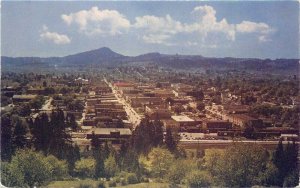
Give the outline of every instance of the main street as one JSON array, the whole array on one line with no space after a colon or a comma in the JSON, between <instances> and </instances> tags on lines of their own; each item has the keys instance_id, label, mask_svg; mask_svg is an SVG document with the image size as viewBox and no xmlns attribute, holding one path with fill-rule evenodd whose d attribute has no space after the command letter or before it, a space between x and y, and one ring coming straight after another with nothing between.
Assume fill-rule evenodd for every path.
<instances>
[{"instance_id":1,"label":"main street","mask_svg":"<svg viewBox=\"0 0 300 188\"><path fill-rule=\"evenodd\" d=\"M128 120L132 123L133 127L133 130L139 124L142 118L141 117L131 106L118 92L112 85L113 84L109 83L105 78L104 80L112 90L112 91L119 103L123 105L125 111L126 111L128 118Z\"/></svg>"}]
</instances>

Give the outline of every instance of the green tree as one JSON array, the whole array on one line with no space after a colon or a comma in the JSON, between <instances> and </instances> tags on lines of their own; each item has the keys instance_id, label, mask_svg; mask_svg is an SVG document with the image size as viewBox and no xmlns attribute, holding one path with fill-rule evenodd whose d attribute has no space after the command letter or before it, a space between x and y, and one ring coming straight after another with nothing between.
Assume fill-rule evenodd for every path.
<instances>
[{"instance_id":1,"label":"green tree","mask_svg":"<svg viewBox=\"0 0 300 188\"><path fill-rule=\"evenodd\" d=\"M149 154L148 153L149 163L149 167L150 171L154 177L162 178L168 172L170 167L173 162L174 158L173 154L169 151L165 149L159 148L153 148Z\"/></svg>"},{"instance_id":2,"label":"green tree","mask_svg":"<svg viewBox=\"0 0 300 188\"><path fill-rule=\"evenodd\" d=\"M13 143L16 148L21 148L21 149L26 147L28 142L27 140L28 126L26 122L22 119L19 117L15 115L14 115L10 118L12 118L12 123L14 128L13 133Z\"/></svg>"},{"instance_id":3,"label":"green tree","mask_svg":"<svg viewBox=\"0 0 300 188\"><path fill-rule=\"evenodd\" d=\"M166 147L167 147L169 151L174 152L175 152L177 148L177 144L173 134L172 131L173 130L169 127L168 126L166 130L165 141Z\"/></svg>"},{"instance_id":4,"label":"green tree","mask_svg":"<svg viewBox=\"0 0 300 188\"><path fill-rule=\"evenodd\" d=\"M106 159L104 163L105 173L107 178L112 177L114 177L118 171L118 168L115 157L114 155L110 154L107 159Z\"/></svg>"},{"instance_id":5,"label":"green tree","mask_svg":"<svg viewBox=\"0 0 300 188\"><path fill-rule=\"evenodd\" d=\"M75 171L78 176L82 178L91 178L95 177L95 173L96 163L95 159L91 158L83 158L75 163Z\"/></svg>"},{"instance_id":6,"label":"green tree","mask_svg":"<svg viewBox=\"0 0 300 188\"><path fill-rule=\"evenodd\" d=\"M199 111L203 111L205 108L205 104L202 102L197 104L197 108Z\"/></svg>"},{"instance_id":7,"label":"green tree","mask_svg":"<svg viewBox=\"0 0 300 188\"><path fill-rule=\"evenodd\" d=\"M254 144L234 143L233 145L227 148L221 158L217 168L218 170L216 176L216 181L220 181L221 185L232 187L234 186L243 187L247 187L259 184L261 185L260 178L266 171L266 167L269 161L269 157L265 149L258 145Z\"/></svg>"},{"instance_id":8,"label":"green tree","mask_svg":"<svg viewBox=\"0 0 300 188\"><path fill-rule=\"evenodd\" d=\"M192 188L209 187L211 185L212 181L212 179L208 172L196 170L193 170L187 174L185 178L186 180L187 185Z\"/></svg>"},{"instance_id":9,"label":"green tree","mask_svg":"<svg viewBox=\"0 0 300 188\"><path fill-rule=\"evenodd\" d=\"M68 166L66 161L61 161L57 159L57 158L52 155L50 155L45 158L46 162L50 165L49 166L51 174L51 179L54 180L62 180L68 176Z\"/></svg>"},{"instance_id":10,"label":"green tree","mask_svg":"<svg viewBox=\"0 0 300 188\"><path fill-rule=\"evenodd\" d=\"M40 153L37 153L30 150L17 150L15 156L13 156L11 161L6 168L6 178L3 183L8 186L28 187L39 186L43 185L48 182L51 178L51 168L50 164L46 161L44 156Z\"/></svg>"},{"instance_id":11,"label":"green tree","mask_svg":"<svg viewBox=\"0 0 300 188\"><path fill-rule=\"evenodd\" d=\"M103 153L101 145L101 142L99 138L93 133L92 137L91 142L93 157L94 158L96 163L95 166L95 178L102 177L104 176L104 159L102 155Z\"/></svg>"},{"instance_id":12,"label":"green tree","mask_svg":"<svg viewBox=\"0 0 300 188\"><path fill-rule=\"evenodd\" d=\"M14 151L13 140L13 127L11 121L11 115L7 113L6 114L2 114L1 119L1 159L2 161L6 161L10 160L12 155Z\"/></svg>"},{"instance_id":13,"label":"green tree","mask_svg":"<svg viewBox=\"0 0 300 188\"><path fill-rule=\"evenodd\" d=\"M176 159L171 165L168 172L167 177L168 180L173 184L178 184L182 183L186 176L190 171L197 170L197 161L194 160Z\"/></svg>"},{"instance_id":14,"label":"green tree","mask_svg":"<svg viewBox=\"0 0 300 188\"><path fill-rule=\"evenodd\" d=\"M49 146L51 135L52 137L52 132L50 128L48 116L46 113L43 113L36 117L36 118L31 128L32 140L34 146L37 151L43 151L44 154L47 154Z\"/></svg>"}]
</instances>

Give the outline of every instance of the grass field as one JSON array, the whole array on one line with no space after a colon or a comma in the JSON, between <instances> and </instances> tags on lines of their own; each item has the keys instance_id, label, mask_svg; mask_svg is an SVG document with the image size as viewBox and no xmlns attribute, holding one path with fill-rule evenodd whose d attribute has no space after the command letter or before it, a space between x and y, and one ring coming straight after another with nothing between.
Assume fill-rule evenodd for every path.
<instances>
[{"instance_id":1,"label":"grass field","mask_svg":"<svg viewBox=\"0 0 300 188\"><path fill-rule=\"evenodd\" d=\"M86 180L76 180L58 181L52 182L48 185L45 187L50 188L79 188L81 184L82 185L86 185L86 187L95 188L97 188L99 181L88 179L84 179ZM129 188L168 188L170 187L168 183L156 183L152 182L150 183L143 183L133 184L122 186L118 186L116 187ZM106 182L106 187L109 187L107 183Z\"/></svg>"}]
</instances>

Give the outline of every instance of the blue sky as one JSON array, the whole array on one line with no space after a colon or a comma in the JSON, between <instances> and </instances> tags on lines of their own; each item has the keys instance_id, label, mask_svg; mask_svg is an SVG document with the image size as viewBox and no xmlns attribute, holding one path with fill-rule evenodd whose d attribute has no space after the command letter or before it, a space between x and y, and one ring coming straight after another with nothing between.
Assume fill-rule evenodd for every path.
<instances>
[{"instance_id":1,"label":"blue sky","mask_svg":"<svg viewBox=\"0 0 300 188\"><path fill-rule=\"evenodd\" d=\"M298 2L293 1L285 2L265 2L260 1L254 2L204 2L200 1L162 2L153 1L145 2L87 1L72 2L44 1L10 2L5 1L1 3L1 45L2 55L15 57L22 56L39 56L43 57L68 55L106 46L119 53L126 55L137 55L150 52L157 52L169 54L196 54L211 57L238 57L277 58L299 58L299 36L299 9Z\"/></svg>"}]
</instances>

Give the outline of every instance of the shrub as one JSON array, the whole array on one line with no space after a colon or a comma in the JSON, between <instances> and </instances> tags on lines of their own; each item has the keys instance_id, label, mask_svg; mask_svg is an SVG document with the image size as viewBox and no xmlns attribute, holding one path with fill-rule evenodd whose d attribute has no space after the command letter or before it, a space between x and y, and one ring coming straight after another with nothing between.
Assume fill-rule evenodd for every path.
<instances>
[{"instance_id":1,"label":"shrub","mask_svg":"<svg viewBox=\"0 0 300 188\"><path fill-rule=\"evenodd\" d=\"M105 182L101 180L101 182L100 180L97 186L97 188L105 188ZM111 187L110 184L109 187Z\"/></svg>"},{"instance_id":2,"label":"shrub","mask_svg":"<svg viewBox=\"0 0 300 188\"><path fill-rule=\"evenodd\" d=\"M109 187L116 187L117 184L115 180L112 180L108 182Z\"/></svg>"},{"instance_id":3,"label":"shrub","mask_svg":"<svg viewBox=\"0 0 300 188\"><path fill-rule=\"evenodd\" d=\"M13 187L17 186L24 187L30 187L42 185L51 180L51 165L45 160L45 156L43 154L29 150L18 150L13 158L12 157L11 163L7 164L3 170L6 172L2 172L2 177L7 178L1 182L8 186Z\"/></svg>"},{"instance_id":4,"label":"shrub","mask_svg":"<svg viewBox=\"0 0 300 188\"><path fill-rule=\"evenodd\" d=\"M128 173L126 180L127 180L128 184L134 184L138 183L138 179L135 173Z\"/></svg>"},{"instance_id":5,"label":"shrub","mask_svg":"<svg viewBox=\"0 0 300 188\"><path fill-rule=\"evenodd\" d=\"M186 179L187 185L192 188L203 187L207 187L211 185L211 178L209 174L207 172L194 170L187 174Z\"/></svg>"},{"instance_id":6,"label":"shrub","mask_svg":"<svg viewBox=\"0 0 300 188\"><path fill-rule=\"evenodd\" d=\"M90 158L85 158L87 159L81 159L81 160L76 162L75 165L75 171L79 177L84 178L90 178L94 177L95 171L95 166L96 164L94 159Z\"/></svg>"},{"instance_id":7,"label":"shrub","mask_svg":"<svg viewBox=\"0 0 300 188\"><path fill-rule=\"evenodd\" d=\"M88 184L81 184L80 183L79 188L92 188L92 186Z\"/></svg>"},{"instance_id":8,"label":"shrub","mask_svg":"<svg viewBox=\"0 0 300 188\"><path fill-rule=\"evenodd\" d=\"M61 180L67 176L68 174L68 166L66 162L67 161L61 161L57 159L57 158L52 155L51 155L47 157L46 160L50 165L51 177L54 180Z\"/></svg>"}]
</instances>

